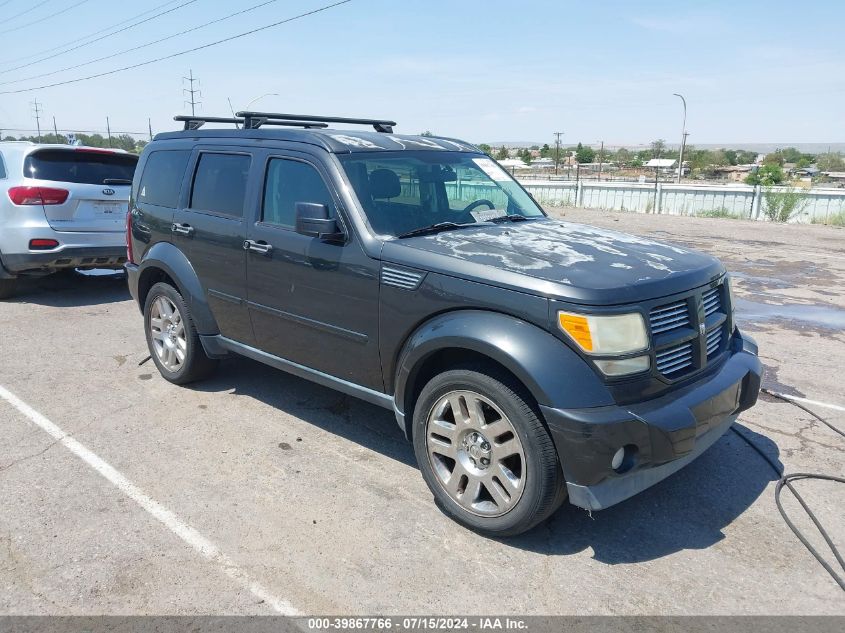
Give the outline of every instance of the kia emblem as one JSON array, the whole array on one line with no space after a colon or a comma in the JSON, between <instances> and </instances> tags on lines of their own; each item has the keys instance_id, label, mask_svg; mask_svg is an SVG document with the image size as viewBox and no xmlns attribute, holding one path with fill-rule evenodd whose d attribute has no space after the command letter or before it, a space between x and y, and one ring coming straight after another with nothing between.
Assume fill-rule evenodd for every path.
<instances>
[{"instance_id":1,"label":"kia emblem","mask_svg":"<svg viewBox=\"0 0 845 633\"><path fill-rule=\"evenodd\" d=\"M102 191L103 194L106 195L110 196L115 194L115 190L111 188L104 188Z\"/></svg>"}]
</instances>

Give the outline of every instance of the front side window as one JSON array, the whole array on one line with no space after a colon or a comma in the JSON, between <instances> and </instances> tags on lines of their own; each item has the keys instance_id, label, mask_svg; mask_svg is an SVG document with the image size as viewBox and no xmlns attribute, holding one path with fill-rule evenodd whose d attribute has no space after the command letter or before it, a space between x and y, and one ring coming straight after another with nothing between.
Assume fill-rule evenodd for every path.
<instances>
[{"instance_id":1,"label":"front side window","mask_svg":"<svg viewBox=\"0 0 845 633\"><path fill-rule=\"evenodd\" d=\"M177 207L183 179L191 152L187 150L165 150L152 152L147 159L138 189L137 202L147 204L160 206L173 209Z\"/></svg>"},{"instance_id":2,"label":"front side window","mask_svg":"<svg viewBox=\"0 0 845 633\"><path fill-rule=\"evenodd\" d=\"M295 227L296 203L301 202L322 204L328 207L331 215L334 215L334 205L331 194L319 172L312 165L298 160L273 158L269 162L265 181L262 222L285 227Z\"/></svg>"},{"instance_id":3,"label":"front side window","mask_svg":"<svg viewBox=\"0 0 845 633\"><path fill-rule=\"evenodd\" d=\"M238 218L243 217L247 182L250 168L251 157L247 155L233 154L202 153L196 169L191 197L190 208L194 210L208 211Z\"/></svg>"},{"instance_id":4,"label":"front side window","mask_svg":"<svg viewBox=\"0 0 845 633\"><path fill-rule=\"evenodd\" d=\"M374 230L381 234L396 236L441 222L468 223L479 223L510 215L532 218L544 217L543 212L525 191L493 160L484 155L459 152L419 151L358 153L339 157L358 198L361 203Z\"/></svg>"}]
</instances>

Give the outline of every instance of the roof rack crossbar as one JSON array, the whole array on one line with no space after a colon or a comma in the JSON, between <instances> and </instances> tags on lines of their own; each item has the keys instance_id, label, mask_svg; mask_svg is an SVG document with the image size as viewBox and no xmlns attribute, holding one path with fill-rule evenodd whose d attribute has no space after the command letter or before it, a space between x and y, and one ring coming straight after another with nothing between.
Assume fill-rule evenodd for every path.
<instances>
[{"instance_id":1,"label":"roof rack crossbar","mask_svg":"<svg viewBox=\"0 0 845 633\"><path fill-rule=\"evenodd\" d=\"M242 126L246 129L256 129L264 125L311 128L326 128L329 124L311 121L279 120L274 118L260 117L253 117L247 118L237 117L229 117L193 116L181 115L173 117L175 121L184 122L184 131L197 130L206 123L232 123L237 126Z\"/></svg>"},{"instance_id":2,"label":"roof rack crossbar","mask_svg":"<svg viewBox=\"0 0 845 633\"><path fill-rule=\"evenodd\" d=\"M236 113L236 116L242 117L246 120L263 118L279 120L293 120L306 122L339 123L370 125L378 132L387 133L392 133L394 125L397 125L395 121L376 119L323 116L249 111L241 111Z\"/></svg>"}]
</instances>

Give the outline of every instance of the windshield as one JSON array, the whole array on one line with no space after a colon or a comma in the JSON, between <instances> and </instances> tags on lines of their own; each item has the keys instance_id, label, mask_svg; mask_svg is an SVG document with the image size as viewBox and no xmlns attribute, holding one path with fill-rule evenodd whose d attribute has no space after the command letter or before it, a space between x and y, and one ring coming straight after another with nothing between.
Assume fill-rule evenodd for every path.
<instances>
[{"instance_id":1,"label":"windshield","mask_svg":"<svg viewBox=\"0 0 845 633\"><path fill-rule=\"evenodd\" d=\"M26 177L37 179L82 184L107 184L106 180L123 180L128 185L132 181L138 156L131 154L91 150L38 150L25 158L24 173Z\"/></svg>"},{"instance_id":2,"label":"windshield","mask_svg":"<svg viewBox=\"0 0 845 633\"><path fill-rule=\"evenodd\" d=\"M353 154L339 157L374 230L380 234L398 236L439 223L480 223L507 216L520 216L524 218L544 218L543 212L525 191L497 164L485 155L456 152L413 151Z\"/></svg>"}]
</instances>

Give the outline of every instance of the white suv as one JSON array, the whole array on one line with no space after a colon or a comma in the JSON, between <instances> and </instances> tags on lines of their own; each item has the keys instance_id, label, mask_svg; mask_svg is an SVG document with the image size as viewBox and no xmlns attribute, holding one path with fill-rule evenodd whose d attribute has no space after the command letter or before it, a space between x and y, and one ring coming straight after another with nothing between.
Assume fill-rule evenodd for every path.
<instances>
[{"instance_id":1,"label":"white suv","mask_svg":"<svg viewBox=\"0 0 845 633\"><path fill-rule=\"evenodd\" d=\"M130 187L138 157L126 151L65 145L36 144L29 142L0 142L0 300L14 294L17 277L48 274L66 268L120 268L126 260L124 232Z\"/></svg>"}]
</instances>

